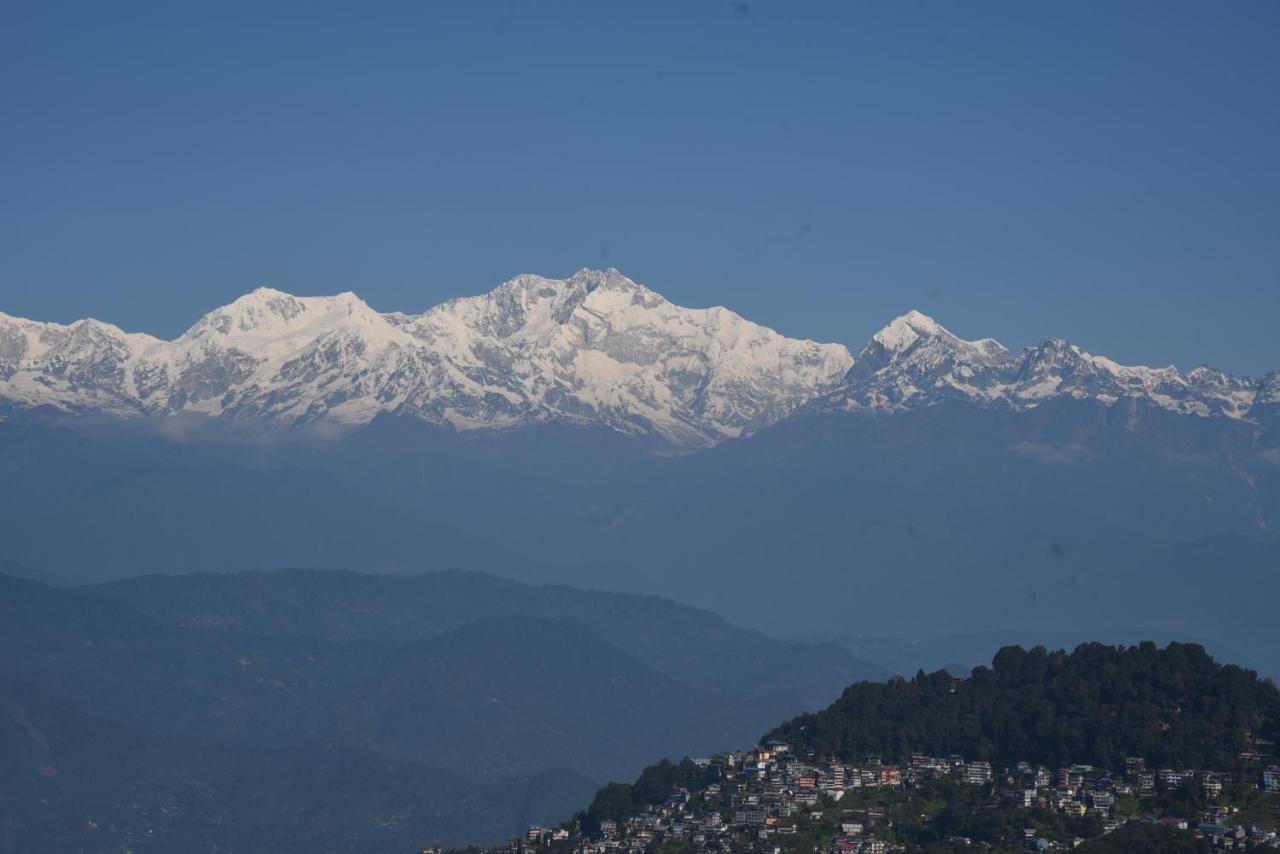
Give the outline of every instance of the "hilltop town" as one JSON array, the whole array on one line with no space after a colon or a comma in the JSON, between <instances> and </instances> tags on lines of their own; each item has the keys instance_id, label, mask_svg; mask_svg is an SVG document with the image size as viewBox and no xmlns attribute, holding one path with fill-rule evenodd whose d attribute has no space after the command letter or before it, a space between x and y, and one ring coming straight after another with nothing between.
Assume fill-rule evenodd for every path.
<instances>
[{"instance_id":1,"label":"hilltop town","mask_svg":"<svg viewBox=\"0 0 1280 854\"><path fill-rule=\"evenodd\" d=\"M692 854L696 852L829 852L833 854L974 851L1005 852L1190 852L1280 849L1280 759L1280 690L1251 671L1215 662L1200 646L1174 643L1162 648L1146 642L1128 648L1087 643L1069 652L1006 647L965 679L938 672L851 685L826 709L793 718L765 734L752 749L651 765L632 784L612 783L599 790L588 809L558 827L532 827L494 852L543 851L570 854Z\"/></svg>"},{"instance_id":2,"label":"hilltop town","mask_svg":"<svg viewBox=\"0 0 1280 854\"><path fill-rule=\"evenodd\" d=\"M655 852L751 852L828 851L837 854L967 850L1048 852L1069 850L1137 821L1180 831L1214 849L1242 851L1280 849L1280 765L1267 765L1259 772L1153 768L1141 757L1128 758L1123 769L1105 769L1083 764L1053 768L1021 761L1010 767L994 767L990 761L914 754L907 765L886 764L873 756L855 764L798 755L787 743L772 741L752 749L662 766L670 779L701 777L701 783L671 786L665 797L630 816L601 818L595 810L609 811L599 797L592 811L558 827L536 827L491 852L537 851L600 854ZM1246 767L1266 760L1268 744L1257 744L1258 749L1240 756Z\"/></svg>"}]
</instances>

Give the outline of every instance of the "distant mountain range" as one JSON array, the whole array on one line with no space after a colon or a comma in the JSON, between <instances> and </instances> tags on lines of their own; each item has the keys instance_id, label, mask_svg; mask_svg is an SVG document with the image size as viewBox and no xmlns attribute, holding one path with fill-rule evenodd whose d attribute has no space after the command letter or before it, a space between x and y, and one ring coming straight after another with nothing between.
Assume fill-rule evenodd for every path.
<instances>
[{"instance_id":1,"label":"distant mountain range","mask_svg":"<svg viewBox=\"0 0 1280 854\"><path fill-rule=\"evenodd\" d=\"M583 271L565 281L520 276L487 295L450 302L417 316L375 313L353 296L302 298L261 290L207 316L174 342L128 335L90 320L64 327L4 319L0 330L0 557L22 574L89 584L147 573L205 573L302 567L407 574L459 568L525 581L666 596L773 635L832 638L853 654L905 669L914 662L975 664L1001 643L1094 638L1196 639L1215 653L1277 676L1280 640L1271 632L1280 580L1280 377L1240 379L1211 369L1129 368L1054 339L1015 355L991 340L963 341L921 314L907 314L882 329L855 357L840 346L791 341L720 309L685 311L615 272ZM811 698L807 688L780 684L771 689Z\"/></svg>"},{"instance_id":2,"label":"distant mountain range","mask_svg":"<svg viewBox=\"0 0 1280 854\"><path fill-rule=\"evenodd\" d=\"M1020 412L1061 397L1113 404L1134 400L1187 416L1227 419L1267 430L1280 418L1280 371L1261 379L1235 377L1205 366L1190 371L1123 366L1054 338L1015 356L994 340L964 341L916 311L886 325L855 357L842 345L790 339L723 308L684 309L617 272L584 269L566 280L520 275L485 295L452 300L418 315L376 312L351 292L329 297L298 297L263 287L207 314L174 342L137 334L91 319L64 325L0 316L0 412L142 417L208 416L241 424L362 426L380 415L406 416L459 431L502 431L551 423L606 427L667 450L690 451L758 432L796 414L831 411L897 412L957 400Z\"/></svg>"},{"instance_id":3,"label":"distant mountain range","mask_svg":"<svg viewBox=\"0 0 1280 854\"><path fill-rule=\"evenodd\" d=\"M558 819L585 805L596 785L632 775L654 756L705 753L739 743L790 713L827 704L849 682L886 673L833 646L781 642L663 599L530 586L466 572L397 577L338 572L284 572L138 578L112 585L70 589L0 574L0 851L401 850L430 841L493 840L520 830L525 822Z\"/></svg>"},{"instance_id":4,"label":"distant mountain range","mask_svg":"<svg viewBox=\"0 0 1280 854\"><path fill-rule=\"evenodd\" d=\"M362 424L383 413L405 415L461 430L500 430L554 421L605 425L631 435L656 438L681 448L704 446L773 424L819 391L835 386L852 361L844 347L788 339L724 309L684 310L616 272L584 270L565 281L520 275L484 296L453 300L419 315L378 314L353 294L301 298L263 287L207 315L172 343L129 333L90 319L66 326L0 317L0 398L13 410L46 406L62 412L123 416L210 415L283 424L311 423Z\"/></svg>"},{"instance_id":5,"label":"distant mountain range","mask_svg":"<svg viewBox=\"0 0 1280 854\"><path fill-rule=\"evenodd\" d=\"M1280 399L1280 370L1262 380L1236 377L1205 365L1184 373L1171 366L1157 369L1121 365L1105 357L1093 355L1061 339L1050 338L1016 356L992 339L965 342L922 313L912 311L882 328L860 352L838 388L818 395L811 408L821 411L894 411L931 406L949 399L1023 412L1052 399L1092 400L1108 405L1124 401L1140 401L1164 410L1189 416L1226 418L1258 424L1269 423L1275 414L1271 409Z\"/></svg>"},{"instance_id":6,"label":"distant mountain range","mask_svg":"<svg viewBox=\"0 0 1280 854\"><path fill-rule=\"evenodd\" d=\"M428 640L471 624L504 619L572 620L639 662L686 685L745 700L781 698L781 704L815 709L828 703L851 680L887 677L890 673L831 644L804 641L786 642L731 624L715 614L658 597L615 594L562 586L533 586L479 573L449 571L407 576L379 575L340 571L283 570L266 572L142 576L86 588L165 622L185 628L315 638L334 643L368 642L397 647Z\"/></svg>"},{"instance_id":7,"label":"distant mountain range","mask_svg":"<svg viewBox=\"0 0 1280 854\"><path fill-rule=\"evenodd\" d=\"M421 763L391 761L381 753L329 743L306 742L273 748L193 735L177 737L91 715L26 683L0 679L0 799L6 811L0 825L0 851L15 854L38 851L131 852L158 854L231 850L247 852L412 851L427 842L495 838L514 832L519 821L560 818L590 797L592 782L565 769L481 784Z\"/></svg>"}]
</instances>

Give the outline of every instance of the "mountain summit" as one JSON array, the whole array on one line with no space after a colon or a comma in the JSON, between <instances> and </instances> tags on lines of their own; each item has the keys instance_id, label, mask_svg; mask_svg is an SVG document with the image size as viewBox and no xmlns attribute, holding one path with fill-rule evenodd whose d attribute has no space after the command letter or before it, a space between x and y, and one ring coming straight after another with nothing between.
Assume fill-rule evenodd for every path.
<instances>
[{"instance_id":1,"label":"mountain summit","mask_svg":"<svg viewBox=\"0 0 1280 854\"><path fill-rule=\"evenodd\" d=\"M377 312L351 292L329 297L300 297L263 287L209 313L173 342L133 333L90 319L62 326L0 315L0 414L36 410L133 418L196 415L289 425L322 422L355 427L385 413L411 417L456 430L503 430L550 422L602 426L679 450L692 450L760 431L800 410L894 412L956 399L1023 411L1053 397L1091 398L1107 404L1134 397L1180 414L1241 420L1270 418L1277 408L1258 381L1203 367L1189 372L1124 366L1053 338L1014 356L995 340L964 341L927 316L913 310L883 327L855 357L843 346L787 338L723 308L685 309L616 271L584 269L566 279L519 275L487 294L451 300L419 315Z\"/></svg>"},{"instance_id":2,"label":"mountain summit","mask_svg":"<svg viewBox=\"0 0 1280 854\"><path fill-rule=\"evenodd\" d=\"M817 398L806 411L870 411L889 412L917 409L953 399L1023 411L1056 397L1098 401L1106 405L1134 399L1183 415L1245 420L1261 393L1262 384L1252 378L1239 378L1205 366L1184 373L1171 366L1160 368L1122 365L1059 339L1049 338L1015 356L992 338L969 341L959 338L931 318L913 310L880 329L862 349L840 387Z\"/></svg>"},{"instance_id":3,"label":"mountain summit","mask_svg":"<svg viewBox=\"0 0 1280 854\"><path fill-rule=\"evenodd\" d=\"M263 287L213 311L172 342L132 335L90 320L66 326L0 316L0 412L46 407L65 413L97 413L131 417L197 414L293 424L321 421L357 426L382 413L406 415L458 430L505 429L553 421L605 426L682 449L702 447L768 427L820 392L835 387L853 362L844 346L789 339L723 308L691 309L677 306L614 270L583 270L565 280L520 275L485 295L451 300L420 315L378 314L351 292L332 297L298 297Z\"/></svg>"}]
</instances>

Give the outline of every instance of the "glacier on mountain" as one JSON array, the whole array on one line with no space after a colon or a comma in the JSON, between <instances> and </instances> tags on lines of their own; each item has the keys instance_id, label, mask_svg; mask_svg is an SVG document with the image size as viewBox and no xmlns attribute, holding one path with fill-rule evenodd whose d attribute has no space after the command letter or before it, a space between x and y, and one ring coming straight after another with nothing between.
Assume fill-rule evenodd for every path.
<instances>
[{"instance_id":1,"label":"glacier on mountain","mask_svg":"<svg viewBox=\"0 0 1280 854\"><path fill-rule=\"evenodd\" d=\"M198 414L296 424L322 420L357 426L382 413L412 416L460 430L503 429L551 421L604 425L628 434L657 437L675 448L697 448L764 428L839 381L853 361L844 346L789 339L723 308L682 309L612 270L583 270L564 281L523 274L485 295L453 300L417 316L378 313L349 292L332 297L297 297L263 287L211 312L173 342L133 335L91 320L65 326L0 316L0 396L9 410L48 407L59 412L143 416Z\"/></svg>"},{"instance_id":2,"label":"glacier on mountain","mask_svg":"<svg viewBox=\"0 0 1280 854\"><path fill-rule=\"evenodd\" d=\"M805 407L807 411L900 411L933 405L945 400L960 399L987 406L1000 406L1023 412L1053 398L1093 399L1107 405L1134 398L1182 415L1246 420L1262 386L1257 380L1232 376L1219 370L1203 366L1184 373L1173 367L1125 366L1057 338L1049 338L1015 356L993 339L969 341L959 338L932 319L913 311L887 324L859 353L844 382L836 390L820 395Z\"/></svg>"},{"instance_id":3,"label":"glacier on mountain","mask_svg":"<svg viewBox=\"0 0 1280 854\"><path fill-rule=\"evenodd\" d=\"M1061 396L1111 403L1134 398L1188 416L1271 422L1280 408L1280 381L1275 373L1258 382L1202 366L1191 371L1124 366L1054 338L1014 355L992 339L965 341L920 312L909 312L882 328L855 357L842 345L791 339L723 308L685 309L615 271L583 270L564 280L523 274L480 296L454 299L417 315L377 312L351 292L328 297L300 297L263 287L209 313L173 342L88 319L65 325L0 315L0 415L33 410L134 418L196 415L291 426L318 422L356 427L383 413L411 417L460 431L510 429L550 422L603 426L683 451L754 433L802 411L896 412L956 399L1022 411Z\"/></svg>"}]
</instances>

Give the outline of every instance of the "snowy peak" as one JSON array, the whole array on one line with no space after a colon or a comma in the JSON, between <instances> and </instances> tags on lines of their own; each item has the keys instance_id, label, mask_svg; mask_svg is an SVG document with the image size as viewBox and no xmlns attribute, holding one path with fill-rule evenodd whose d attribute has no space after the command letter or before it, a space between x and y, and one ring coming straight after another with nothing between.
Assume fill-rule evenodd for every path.
<instances>
[{"instance_id":1,"label":"snowy peak","mask_svg":"<svg viewBox=\"0 0 1280 854\"><path fill-rule=\"evenodd\" d=\"M583 270L563 280L523 274L482 295L452 300L418 315L378 313L350 292L328 297L299 297L264 286L210 312L172 343L128 334L89 320L63 328L5 317L0 320L0 402L5 410L49 407L69 413L91 412L158 417L190 414L289 424L323 421L360 425L383 413L412 417L461 430L500 430L553 421L608 427L680 450L703 447L770 426L813 397L838 385L854 360L844 346L789 339L722 308L684 309L615 270Z\"/></svg>"},{"instance_id":2,"label":"snowy peak","mask_svg":"<svg viewBox=\"0 0 1280 854\"><path fill-rule=\"evenodd\" d=\"M788 339L722 308L692 309L677 306L612 269L604 271L583 270L564 280L521 275L485 295L450 301L405 326L416 338L432 347L453 372L474 386L487 385L508 401L518 399L531 414L508 413L509 417L537 418L604 424L625 433L658 436L676 447L699 447L755 431L786 417L795 407L836 384L853 361L845 347Z\"/></svg>"},{"instance_id":3,"label":"snowy peak","mask_svg":"<svg viewBox=\"0 0 1280 854\"><path fill-rule=\"evenodd\" d=\"M61 324L37 322L0 313L0 377L8 377L21 368L37 364L51 351L67 340L71 333L70 327Z\"/></svg>"},{"instance_id":4,"label":"snowy peak","mask_svg":"<svg viewBox=\"0 0 1280 854\"><path fill-rule=\"evenodd\" d=\"M1280 423L1280 369L1267 374L1259 383L1256 394L1248 411L1248 416L1257 422L1276 425Z\"/></svg>"},{"instance_id":5,"label":"snowy peak","mask_svg":"<svg viewBox=\"0 0 1280 854\"><path fill-rule=\"evenodd\" d=\"M113 325L90 319L80 320L70 324L43 323L0 314L0 412L45 406L71 413L137 414L129 369L138 354L162 342L150 336L126 333Z\"/></svg>"},{"instance_id":6,"label":"snowy peak","mask_svg":"<svg viewBox=\"0 0 1280 854\"><path fill-rule=\"evenodd\" d=\"M1237 378L1218 370L1202 366L1184 374L1171 365L1161 368L1122 365L1108 358L1091 354L1080 347L1059 339L1047 339L1024 353L1011 379L1008 392L1015 405L1031 406L1048 399L1065 396L1077 399L1095 399L1107 405L1126 399L1141 399L1164 409L1192 416L1221 416L1237 419L1245 418L1257 391L1257 382L1248 378Z\"/></svg>"},{"instance_id":7,"label":"snowy peak","mask_svg":"<svg viewBox=\"0 0 1280 854\"><path fill-rule=\"evenodd\" d=\"M263 286L208 314L171 343L90 319L62 325L0 315L0 414L36 408L125 417L202 416L289 425L319 422L358 426L386 413L461 430L504 430L551 422L606 427L668 448L692 450L760 431L801 411L896 413L952 401L1023 411L1060 396L1112 404L1137 399L1182 415L1237 419L1264 426L1280 419L1280 371L1256 382L1205 366L1183 373L1174 368L1127 367L1052 337L1016 356L992 339L964 340L919 311L908 311L875 333L855 358L844 346L788 338L723 308L682 308L613 269L579 271L563 280L528 274L515 277L487 293L448 301L419 315L377 312L353 293L304 298Z\"/></svg>"},{"instance_id":8,"label":"snowy peak","mask_svg":"<svg viewBox=\"0 0 1280 854\"><path fill-rule=\"evenodd\" d=\"M474 297L455 299L428 311L413 329L429 329L434 321L447 317L454 318L492 338L538 340L571 321L576 313L585 309L594 314L607 314L631 303L651 307L667 304L661 296L623 276L614 268L603 271L584 269L567 279L558 280L528 274L515 277L489 293Z\"/></svg>"},{"instance_id":9,"label":"snowy peak","mask_svg":"<svg viewBox=\"0 0 1280 854\"><path fill-rule=\"evenodd\" d=\"M993 363L1004 362L1008 357L1008 350L992 339L967 341L956 336L932 318L917 311L913 310L893 320L877 332L859 354L859 362L871 361L877 371L893 363L899 363L921 350L928 350L935 354L953 354L961 358ZM862 369L865 373L872 367L869 363Z\"/></svg>"},{"instance_id":10,"label":"snowy peak","mask_svg":"<svg viewBox=\"0 0 1280 854\"><path fill-rule=\"evenodd\" d=\"M179 340L190 340L207 337L217 337L229 342L250 343L268 341L282 336L307 335L343 329L380 329L388 324L386 320L350 291L328 297L297 297L271 288L261 287L206 315L185 333Z\"/></svg>"},{"instance_id":11,"label":"snowy peak","mask_svg":"<svg viewBox=\"0 0 1280 854\"><path fill-rule=\"evenodd\" d=\"M622 274L615 268L610 267L604 270L596 270L589 268L582 268L564 282L573 289L581 289L589 295L598 291L619 293L636 296L645 301L656 299L666 302L661 296Z\"/></svg>"},{"instance_id":12,"label":"snowy peak","mask_svg":"<svg viewBox=\"0 0 1280 854\"><path fill-rule=\"evenodd\" d=\"M920 405L927 401L955 397L985 399L1011 358L1006 349L993 340L966 341L953 334L931 318L916 310L897 318L875 334L860 352L846 379L848 384L840 393L842 408L884 410Z\"/></svg>"},{"instance_id":13,"label":"snowy peak","mask_svg":"<svg viewBox=\"0 0 1280 854\"><path fill-rule=\"evenodd\" d=\"M896 318L876 333L870 340L891 354L900 354L923 339L938 337L952 339L956 338L932 318L916 310L912 310Z\"/></svg>"},{"instance_id":14,"label":"snowy peak","mask_svg":"<svg viewBox=\"0 0 1280 854\"><path fill-rule=\"evenodd\" d=\"M1259 386L1253 379L1235 377L1204 365L1184 374L1172 367L1125 366L1058 338L1047 338L1016 357L991 338L965 342L920 312L909 312L876 333L860 353L843 386L816 401L811 408L820 410L892 412L925 407L951 400L965 400L980 405L1026 410L1054 398L1090 399L1109 405L1125 399L1138 399L1185 416L1247 418Z\"/></svg>"}]
</instances>

